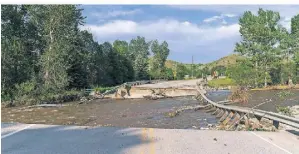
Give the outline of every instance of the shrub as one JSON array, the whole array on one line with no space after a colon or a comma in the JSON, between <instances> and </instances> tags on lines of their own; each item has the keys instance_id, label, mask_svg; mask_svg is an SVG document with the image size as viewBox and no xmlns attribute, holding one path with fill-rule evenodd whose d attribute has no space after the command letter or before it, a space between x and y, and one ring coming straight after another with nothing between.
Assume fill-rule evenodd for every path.
<instances>
[{"instance_id":1,"label":"shrub","mask_svg":"<svg viewBox=\"0 0 299 154\"><path fill-rule=\"evenodd\" d=\"M292 112L290 108L291 107L287 107L277 106L276 109L277 111L284 115L291 116L292 116Z\"/></svg>"},{"instance_id":2,"label":"shrub","mask_svg":"<svg viewBox=\"0 0 299 154\"><path fill-rule=\"evenodd\" d=\"M232 93L232 94L228 96L228 99L234 101L232 102L236 102L247 103L249 99L250 95L247 89L243 87L241 87L237 86L239 87L234 87L231 89Z\"/></svg>"},{"instance_id":3,"label":"shrub","mask_svg":"<svg viewBox=\"0 0 299 154\"><path fill-rule=\"evenodd\" d=\"M284 98L294 95L292 94L295 94L290 91L281 91L276 94L280 99L286 99Z\"/></svg>"}]
</instances>

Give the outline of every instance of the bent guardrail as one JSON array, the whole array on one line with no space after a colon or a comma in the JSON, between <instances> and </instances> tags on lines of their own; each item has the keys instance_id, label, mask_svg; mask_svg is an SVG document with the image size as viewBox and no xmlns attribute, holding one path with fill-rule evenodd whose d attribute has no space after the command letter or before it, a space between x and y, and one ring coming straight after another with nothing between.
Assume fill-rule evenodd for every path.
<instances>
[{"instance_id":1,"label":"bent guardrail","mask_svg":"<svg viewBox=\"0 0 299 154\"><path fill-rule=\"evenodd\" d=\"M273 124L277 129L279 125L279 123L282 123L299 129L299 119L283 115L280 114L262 110L249 108L234 106L228 106L214 102L205 96L203 87L201 86L203 85L197 85L196 89L202 97L205 100L210 104L217 109L223 110L222 111L223 115L222 115L221 119L226 119L228 118L228 114L224 114L225 112L232 111L242 113L246 115L247 114L252 114L257 117L262 118L266 118L272 120L273 120Z\"/></svg>"}]
</instances>

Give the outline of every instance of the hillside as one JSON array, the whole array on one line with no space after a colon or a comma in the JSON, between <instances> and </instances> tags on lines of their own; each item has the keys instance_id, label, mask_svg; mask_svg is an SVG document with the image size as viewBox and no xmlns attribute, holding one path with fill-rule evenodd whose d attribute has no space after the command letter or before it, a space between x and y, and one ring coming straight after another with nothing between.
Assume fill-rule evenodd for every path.
<instances>
[{"instance_id":1,"label":"hillside","mask_svg":"<svg viewBox=\"0 0 299 154\"><path fill-rule=\"evenodd\" d=\"M242 57L238 55L234 54L233 54L223 57L218 60L205 64L194 64L194 67L198 66L198 67L202 68L206 67L210 69L216 66L223 66L227 67L227 66L235 64L238 59L242 59ZM180 63L172 60L168 60L165 62L165 66L168 68L174 68L176 64L178 64ZM185 65L187 68L191 68L191 64L182 64Z\"/></svg>"},{"instance_id":2,"label":"hillside","mask_svg":"<svg viewBox=\"0 0 299 154\"><path fill-rule=\"evenodd\" d=\"M241 56L234 54L232 54L221 58L218 60L214 61L210 63L204 64L203 67L206 67L210 69L216 66L223 66L227 67L227 66L235 64L237 60L242 59L242 56Z\"/></svg>"},{"instance_id":3,"label":"hillside","mask_svg":"<svg viewBox=\"0 0 299 154\"><path fill-rule=\"evenodd\" d=\"M192 65L192 64L187 64L181 63L171 60L166 60L165 65L168 69L169 68L173 69L176 65L177 64L183 64L186 68L190 69ZM193 64L194 68L195 67L198 67L204 64Z\"/></svg>"}]
</instances>

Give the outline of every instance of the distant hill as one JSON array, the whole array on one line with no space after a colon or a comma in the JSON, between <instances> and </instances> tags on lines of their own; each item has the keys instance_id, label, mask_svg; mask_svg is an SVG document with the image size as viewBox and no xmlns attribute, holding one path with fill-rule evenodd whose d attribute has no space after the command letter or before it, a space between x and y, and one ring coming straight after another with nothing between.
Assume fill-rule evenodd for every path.
<instances>
[{"instance_id":1,"label":"distant hill","mask_svg":"<svg viewBox=\"0 0 299 154\"><path fill-rule=\"evenodd\" d=\"M205 64L201 67L206 67L210 69L217 66L224 66L226 67L230 65L236 64L236 61L242 59L243 59L243 57L239 55L233 54L220 58L219 60L214 61L210 63Z\"/></svg>"},{"instance_id":2,"label":"distant hill","mask_svg":"<svg viewBox=\"0 0 299 154\"><path fill-rule=\"evenodd\" d=\"M166 68L169 68L174 69L177 63L178 64L183 64L186 68L190 69L192 65L192 64L181 63L176 61L170 60L166 60L165 65ZM198 67L204 64L193 64L194 67Z\"/></svg>"},{"instance_id":3,"label":"distant hill","mask_svg":"<svg viewBox=\"0 0 299 154\"><path fill-rule=\"evenodd\" d=\"M226 56L219 59L215 61L205 64L194 64L194 67L196 67L196 66L201 68L206 67L210 69L216 66L223 66L227 67L227 66L235 64L238 59L242 59L244 57L235 54L231 54L231 55ZM178 64L180 63L172 60L166 60L165 65L168 68L174 68L176 64ZM187 68L191 68L191 65L193 64L184 64Z\"/></svg>"}]
</instances>

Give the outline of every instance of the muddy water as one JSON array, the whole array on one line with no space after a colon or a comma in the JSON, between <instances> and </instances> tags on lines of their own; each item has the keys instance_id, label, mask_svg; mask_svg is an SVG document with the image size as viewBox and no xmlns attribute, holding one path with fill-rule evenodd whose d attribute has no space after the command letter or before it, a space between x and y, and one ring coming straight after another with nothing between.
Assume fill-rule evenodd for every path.
<instances>
[{"instance_id":1,"label":"muddy water","mask_svg":"<svg viewBox=\"0 0 299 154\"><path fill-rule=\"evenodd\" d=\"M280 98L277 94L283 90L269 90L265 91L251 91L248 103L240 103L234 104L232 105L247 107L253 107L263 102L269 101L266 103L256 108L260 109L275 112L277 112L276 107L277 106L290 106L299 105L299 90L290 90L292 94L291 96L287 96L286 98ZM223 90L224 91L217 91L209 92L207 97L214 101L219 101L224 100L228 97L227 96L232 92Z\"/></svg>"},{"instance_id":2,"label":"muddy water","mask_svg":"<svg viewBox=\"0 0 299 154\"><path fill-rule=\"evenodd\" d=\"M41 123L46 124L72 125L107 126L130 127L141 127L164 128L189 129L196 129L201 127L205 127L209 124L214 124L217 122L216 118L209 113L206 113L202 111L194 111L192 110L184 112L175 117L169 117L167 113L174 111L185 106L194 106L199 104L193 97L179 97L179 98L152 100L135 99L121 100L98 100L85 104L70 103L69 106L59 107L25 109L27 108L14 108L2 109L2 121L5 122Z\"/></svg>"}]
</instances>

